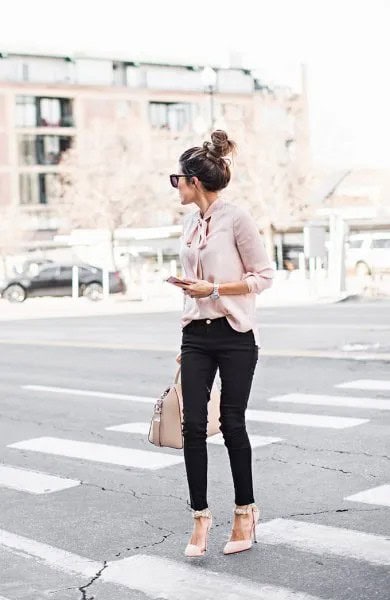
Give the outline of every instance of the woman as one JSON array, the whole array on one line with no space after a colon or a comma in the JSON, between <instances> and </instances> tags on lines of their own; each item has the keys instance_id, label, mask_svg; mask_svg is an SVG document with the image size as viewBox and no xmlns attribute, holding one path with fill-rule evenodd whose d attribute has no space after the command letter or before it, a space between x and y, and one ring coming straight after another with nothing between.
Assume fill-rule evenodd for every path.
<instances>
[{"instance_id":1,"label":"woman","mask_svg":"<svg viewBox=\"0 0 390 600\"><path fill-rule=\"evenodd\" d=\"M207 503L207 404L217 369L221 380L220 426L229 457L235 492L234 522L229 540L224 548L225 555L251 548L259 513L254 501L251 462L251 446L246 429L245 414L256 364L258 360L259 335L255 319L255 295L271 286L274 270L268 258L256 224L249 212L222 199L218 193L228 185L231 175L227 155L235 150L235 145L222 130L212 132L211 142L204 142L203 147L192 147L179 156L179 173L170 176L171 184L178 189L182 205L196 204L199 210L184 216L180 252L180 256L186 283L176 284L183 289L184 299L181 352L175 359L181 363L181 377L183 400L183 450L191 504L194 520L194 528L184 553L188 556L201 556L206 552L208 534L212 521L212 515Z\"/></svg>"}]
</instances>

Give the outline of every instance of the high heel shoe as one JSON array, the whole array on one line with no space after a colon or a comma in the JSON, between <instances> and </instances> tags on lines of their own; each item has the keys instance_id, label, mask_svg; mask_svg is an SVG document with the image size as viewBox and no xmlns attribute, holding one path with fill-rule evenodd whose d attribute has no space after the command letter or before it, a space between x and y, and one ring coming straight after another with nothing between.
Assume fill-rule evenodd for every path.
<instances>
[{"instance_id":1,"label":"high heel shoe","mask_svg":"<svg viewBox=\"0 0 390 600\"><path fill-rule=\"evenodd\" d=\"M255 503L251 503L245 508L241 508L236 505L232 513L239 514L252 514L252 523L251 528L250 535L249 539L232 541L228 541L225 546L223 550L223 554L229 554L239 552L250 549L252 546L253 541L257 543L256 534L256 526L259 520L259 510Z\"/></svg>"},{"instance_id":2,"label":"high heel shoe","mask_svg":"<svg viewBox=\"0 0 390 600\"><path fill-rule=\"evenodd\" d=\"M207 527L205 543L205 547L203 548L195 544L187 544L185 549L184 554L189 557L194 557L203 556L207 550L208 536L212 523L212 515L210 510L207 507L206 509L193 511L193 518L207 517L209 518L209 522Z\"/></svg>"}]
</instances>

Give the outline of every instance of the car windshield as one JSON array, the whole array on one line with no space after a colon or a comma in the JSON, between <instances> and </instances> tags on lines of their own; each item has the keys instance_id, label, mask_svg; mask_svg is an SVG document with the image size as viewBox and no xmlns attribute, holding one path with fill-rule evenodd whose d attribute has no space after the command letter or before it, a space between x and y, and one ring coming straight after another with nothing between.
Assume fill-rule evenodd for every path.
<instances>
[{"instance_id":1,"label":"car windshield","mask_svg":"<svg viewBox=\"0 0 390 600\"><path fill-rule=\"evenodd\" d=\"M22 268L19 272L23 275L34 276L40 273L43 269L47 268L52 264L50 263L46 263L42 264L36 263L26 263L28 264L24 264Z\"/></svg>"}]
</instances>

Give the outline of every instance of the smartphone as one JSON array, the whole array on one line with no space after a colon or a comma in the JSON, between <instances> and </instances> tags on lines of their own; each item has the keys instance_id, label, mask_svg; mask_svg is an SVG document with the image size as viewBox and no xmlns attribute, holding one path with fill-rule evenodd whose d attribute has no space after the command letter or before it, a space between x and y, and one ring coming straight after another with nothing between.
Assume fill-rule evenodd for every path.
<instances>
[{"instance_id":1,"label":"smartphone","mask_svg":"<svg viewBox=\"0 0 390 600\"><path fill-rule=\"evenodd\" d=\"M189 280L181 279L174 276L171 276L164 280L166 281L173 284L184 284L191 283Z\"/></svg>"}]
</instances>

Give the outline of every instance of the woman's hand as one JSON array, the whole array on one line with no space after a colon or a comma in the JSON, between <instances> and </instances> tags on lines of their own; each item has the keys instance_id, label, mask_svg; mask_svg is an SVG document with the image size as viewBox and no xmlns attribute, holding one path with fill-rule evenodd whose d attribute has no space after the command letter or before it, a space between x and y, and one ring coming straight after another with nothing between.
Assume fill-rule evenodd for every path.
<instances>
[{"instance_id":1,"label":"woman's hand","mask_svg":"<svg viewBox=\"0 0 390 600\"><path fill-rule=\"evenodd\" d=\"M183 293L192 297L200 298L209 296L213 290L213 283L209 282L205 280L197 280L190 284L182 284Z\"/></svg>"},{"instance_id":2,"label":"woman's hand","mask_svg":"<svg viewBox=\"0 0 390 600\"><path fill-rule=\"evenodd\" d=\"M175 359L178 364L181 364L181 353L179 353L176 357Z\"/></svg>"}]
</instances>

